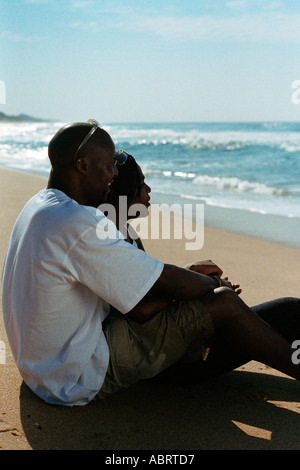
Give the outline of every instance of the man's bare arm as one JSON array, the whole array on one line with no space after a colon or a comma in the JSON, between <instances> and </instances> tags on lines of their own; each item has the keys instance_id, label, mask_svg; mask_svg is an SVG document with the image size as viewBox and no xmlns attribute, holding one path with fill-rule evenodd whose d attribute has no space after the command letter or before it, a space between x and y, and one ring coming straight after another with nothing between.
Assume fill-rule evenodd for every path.
<instances>
[{"instance_id":1,"label":"man's bare arm","mask_svg":"<svg viewBox=\"0 0 300 470\"><path fill-rule=\"evenodd\" d=\"M127 314L128 317L138 322L143 323L159 312L173 300L186 300L198 298L210 291L220 286L219 280L199 273L175 266L166 263L161 275L153 286L140 302L130 311ZM222 285L232 287L229 281L222 280Z\"/></svg>"}]
</instances>

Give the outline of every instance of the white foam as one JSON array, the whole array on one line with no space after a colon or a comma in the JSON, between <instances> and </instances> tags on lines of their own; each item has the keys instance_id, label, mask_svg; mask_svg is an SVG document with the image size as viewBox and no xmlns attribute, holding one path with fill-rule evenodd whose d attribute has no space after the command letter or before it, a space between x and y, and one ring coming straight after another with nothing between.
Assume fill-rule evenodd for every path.
<instances>
[{"instance_id":1,"label":"white foam","mask_svg":"<svg viewBox=\"0 0 300 470\"><path fill-rule=\"evenodd\" d=\"M223 190L228 190L240 192L245 193L249 192L258 194L279 195L283 196L287 194L286 190L270 187L264 184L256 182L253 183L246 180L242 180L236 177L213 177L205 175L200 175L193 180L193 184L197 185L208 186L214 186L218 189Z\"/></svg>"},{"instance_id":2,"label":"white foam","mask_svg":"<svg viewBox=\"0 0 300 470\"><path fill-rule=\"evenodd\" d=\"M220 149L231 150L240 149L245 147L262 146L275 147L282 148L289 152L294 152L300 149L300 136L298 132L283 132L276 126L263 126L267 129L272 129L272 132L268 131L245 131L237 130L209 131L195 128L196 129L180 130L172 129L168 127L152 128L136 128L128 126L119 126L115 125L106 127L116 142L126 142L131 145L137 145L141 144L148 145L163 145L169 143L176 145L183 145L191 148L195 148L205 150L215 150Z\"/></svg>"}]
</instances>

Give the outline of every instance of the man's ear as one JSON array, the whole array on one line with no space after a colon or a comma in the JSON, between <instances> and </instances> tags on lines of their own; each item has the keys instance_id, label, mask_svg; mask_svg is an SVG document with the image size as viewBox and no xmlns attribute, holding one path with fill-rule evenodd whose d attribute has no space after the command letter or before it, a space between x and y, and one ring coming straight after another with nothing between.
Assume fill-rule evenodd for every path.
<instances>
[{"instance_id":1,"label":"man's ear","mask_svg":"<svg viewBox=\"0 0 300 470\"><path fill-rule=\"evenodd\" d=\"M80 173L85 174L87 173L87 163L85 158L84 157L80 157L82 158L77 159L75 165L77 169Z\"/></svg>"}]
</instances>

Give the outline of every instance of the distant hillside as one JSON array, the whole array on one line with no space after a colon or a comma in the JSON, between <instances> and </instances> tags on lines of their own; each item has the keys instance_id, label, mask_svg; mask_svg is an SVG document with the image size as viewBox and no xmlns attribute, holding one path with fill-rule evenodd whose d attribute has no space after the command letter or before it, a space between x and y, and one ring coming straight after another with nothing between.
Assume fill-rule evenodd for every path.
<instances>
[{"instance_id":1,"label":"distant hillside","mask_svg":"<svg viewBox=\"0 0 300 470\"><path fill-rule=\"evenodd\" d=\"M25 114L20 114L16 116L14 116L6 115L5 113L1 112L0 113L0 122L48 122L48 120L32 117Z\"/></svg>"}]
</instances>

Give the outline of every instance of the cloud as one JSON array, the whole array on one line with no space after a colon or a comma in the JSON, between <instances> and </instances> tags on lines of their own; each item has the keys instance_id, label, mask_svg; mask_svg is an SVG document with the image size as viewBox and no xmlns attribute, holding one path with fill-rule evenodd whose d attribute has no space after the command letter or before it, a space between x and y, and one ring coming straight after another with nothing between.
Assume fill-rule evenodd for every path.
<instances>
[{"instance_id":1,"label":"cloud","mask_svg":"<svg viewBox=\"0 0 300 470\"><path fill-rule=\"evenodd\" d=\"M36 5L42 4L46 4L51 2L51 0L25 0L25 4L38 4Z\"/></svg>"},{"instance_id":2,"label":"cloud","mask_svg":"<svg viewBox=\"0 0 300 470\"><path fill-rule=\"evenodd\" d=\"M72 0L71 3L71 7L76 10L81 9L88 9L95 6L94 1L92 0Z\"/></svg>"},{"instance_id":3,"label":"cloud","mask_svg":"<svg viewBox=\"0 0 300 470\"><path fill-rule=\"evenodd\" d=\"M33 42L33 39L29 37L25 37L21 35L13 33L9 31L4 31L0 32L0 39L6 39L12 42Z\"/></svg>"},{"instance_id":4,"label":"cloud","mask_svg":"<svg viewBox=\"0 0 300 470\"><path fill-rule=\"evenodd\" d=\"M229 16L219 17L215 16L185 17L171 17L163 16L148 18L150 17L137 17L130 19L124 23L119 23L116 27L128 28L139 32L143 32L147 31L153 34L167 38L175 38L187 40L202 41L224 41L264 43L300 43L300 14L285 14L273 12L267 12L258 14L243 14L235 16Z\"/></svg>"},{"instance_id":5,"label":"cloud","mask_svg":"<svg viewBox=\"0 0 300 470\"><path fill-rule=\"evenodd\" d=\"M228 7L230 9L236 10L235 9L239 10L243 9L247 7L247 3L246 0L231 0L233 1L229 1L226 3L226 7Z\"/></svg>"},{"instance_id":6,"label":"cloud","mask_svg":"<svg viewBox=\"0 0 300 470\"><path fill-rule=\"evenodd\" d=\"M284 3L280 0L230 0L226 3L226 7L232 10L264 11L265 10L276 10L280 9L282 10L285 8Z\"/></svg>"}]
</instances>

